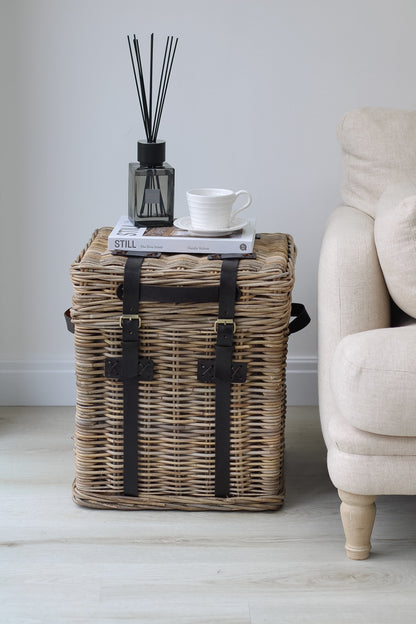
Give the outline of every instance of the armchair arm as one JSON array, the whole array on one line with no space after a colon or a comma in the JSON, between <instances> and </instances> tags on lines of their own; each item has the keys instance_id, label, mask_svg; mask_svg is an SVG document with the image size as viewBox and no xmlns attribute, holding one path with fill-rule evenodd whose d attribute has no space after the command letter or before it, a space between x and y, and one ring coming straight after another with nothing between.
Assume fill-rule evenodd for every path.
<instances>
[{"instance_id":1,"label":"armchair arm","mask_svg":"<svg viewBox=\"0 0 416 624\"><path fill-rule=\"evenodd\" d=\"M335 407L329 382L329 373L334 351L340 340L346 335L390 325L390 299L379 263L374 241L374 219L361 211L347 206L340 206L332 214L328 222L321 247L318 278L318 360L319 400L323 433L327 441L327 421Z\"/></svg>"}]
</instances>

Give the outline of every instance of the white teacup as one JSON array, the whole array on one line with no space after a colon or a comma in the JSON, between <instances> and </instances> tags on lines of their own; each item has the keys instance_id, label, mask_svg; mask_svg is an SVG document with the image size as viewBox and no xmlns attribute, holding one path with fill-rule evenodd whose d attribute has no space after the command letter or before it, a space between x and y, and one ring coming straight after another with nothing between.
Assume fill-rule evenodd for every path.
<instances>
[{"instance_id":1,"label":"white teacup","mask_svg":"<svg viewBox=\"0 0 416 624\"><path fill-rule=\"evenodd\" d=\"M211 231L225 229L231 226L234 219L237 214L249 207L252 201L251 195L245 190L232 191L227 189L209 188L191 189L186 193L192 227L194 230ZM247 195L248 198L244 205L233 210L233 204L240 195Z\"/></svg>"}]
</instances>

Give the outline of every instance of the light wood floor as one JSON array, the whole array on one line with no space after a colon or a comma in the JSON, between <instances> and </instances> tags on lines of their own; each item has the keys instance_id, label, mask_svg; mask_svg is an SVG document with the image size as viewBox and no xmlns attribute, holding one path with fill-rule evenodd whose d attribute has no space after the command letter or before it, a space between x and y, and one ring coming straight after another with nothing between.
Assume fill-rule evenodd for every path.
<instances>
[{"instance_id":1,"label":"light wood floor","mask_svg":"<svg viewBox=\"0 0 416 624\"><path fill-rule=\"evenodd\" d=\"M78 507L71 500L73 408L0 408L0 623L76 624L129 622L175 624L250 624L318 623L413 624L416 620L416 499L408 497L386 497L378 499L378 511L373 536L373 551L370 560L355 562L345 559L343 534L338 512L339 499L327 476L317 408L289 408L287 417L286 504L279 512L255 513L124 512L91 510Z\"/></svg>"}]
</instances>

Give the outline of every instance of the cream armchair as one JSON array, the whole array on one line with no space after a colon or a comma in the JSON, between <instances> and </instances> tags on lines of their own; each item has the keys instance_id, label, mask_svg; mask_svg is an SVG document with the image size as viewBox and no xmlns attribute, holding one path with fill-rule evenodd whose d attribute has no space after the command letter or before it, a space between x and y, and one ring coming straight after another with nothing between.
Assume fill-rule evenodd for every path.
<instances>
[{"instance_id":1,"label":"cream armchair","mask_svg":"<svg viewBox=\"0 0 416 624\"><path fill-rule=\"evenodd\" d=\"M353 559L366 559L370 551L370 539L375 516L375 500L378 495L416 495L416 182L416 112L366 108L352 111L345 116L337 129L343 155L342 205L331 214L325 233L320 256L318 294L319 364L319 396L321 425L327 447L329 475L341 498L341 513L346 539L347 556Z\"/></svg>"}]
</instances>

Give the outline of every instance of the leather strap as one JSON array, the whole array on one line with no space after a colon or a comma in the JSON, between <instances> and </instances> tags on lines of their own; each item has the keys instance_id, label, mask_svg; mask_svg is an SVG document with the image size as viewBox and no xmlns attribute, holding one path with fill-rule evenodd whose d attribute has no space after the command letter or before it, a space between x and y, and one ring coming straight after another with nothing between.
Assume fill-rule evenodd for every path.
<instances>
[{"instance_id":1,"label":"leather strap","mask_svg":"<svg viewBox=\"0 0 416 624\"><path fill-rule=\"evenodd\" d=\"M144 257L129 256L126 262L124 274L123 314L119 321L122 327L123 388L124 394L124 494L128 496L138 496L138 388L139 366L139 336L140 320L139 316L140 282L140 274Z\"/></svg>"},{"instance_id":2,"label":"leather strap","mask_svg":"<svg viewBox=\"0 0 416 624\"><path fill-rule=\"evenodd\" d=\"M179 286L160 286L148 284L142 284L140 290L140 301L154 301L162 303L202 303L217 302L219 299L219 286L197 286L193 287ZM123 300L124 285L121 283L117 290L117 296ZM237 288L236 297L238 301L240 293Z\"/></svg>"},{"instance_id":3,"label":"leather strap","mask_svg":"<svg viewBox=\"0 0 416 624\"><path fill-rule=\"evenodd\" d=\"M230 465L230 408L232 373L233 339L235 328L234 316L236 285L239 259L223 259L220 281L219 306L218 320L215 324L217 333L215 368L216 396L215 413L216 426L215 431L215 497L227 497L229 493Z\"/></svg>"}]
</instances>

